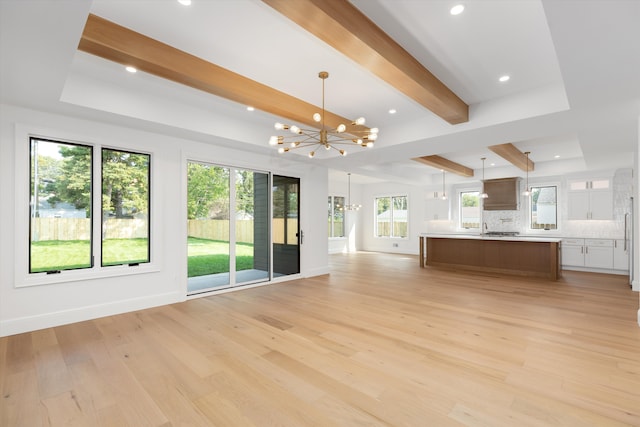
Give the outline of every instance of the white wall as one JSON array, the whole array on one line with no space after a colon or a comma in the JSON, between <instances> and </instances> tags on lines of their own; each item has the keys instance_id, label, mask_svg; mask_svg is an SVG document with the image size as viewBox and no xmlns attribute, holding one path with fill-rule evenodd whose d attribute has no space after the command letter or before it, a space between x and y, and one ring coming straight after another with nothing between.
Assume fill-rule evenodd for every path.
<instances>
[{"instance_id":1,"label":"white wall","mask_svg":"<svg viewBox=\"0 0 640 427\"><path fill-rule=\"evenodd\" d=\"M393 183L363 184L360 201L362 208L359 213L359 223L358 232L361 236L362 242L361 250L370 251L409 254L419 254L419 233L424 232L425 198L425 191L422 187ZM374 220L375 216L374 199L380 196L408 196L408 238L379 238L374 236Z\"/></svg>"},{"instance_id":2,"label":"white wall","mask_svg":"<svg viewBox=\"0 0 640 427\"><path fill-rule=\"evenodd\" d=\"M328 247L325 227L315 227L326 222L327 169L319 166L287 162L286 168L277 156L256 156L245 152L177 138L65 116L56 115L0 104L0 242L0 337L22 332L180 301L186 298L186 202L185 159L196 155L198 159L226 165L250 168L301 178L301 226L305 233L301 256L301 276L309 276L328 273ZM15 249L29 246L20 242L28 242L28 217L23 217L25 196L20 191L28 192L28 182L16 182L15 175L28 176L29 159L16 159L16 136L32 131L44 136L88 142L108 143L119 148L152 152L152 256L156 262L153 268L144 267L144 273L68 281L51 284L17 287L24 281L28 252ZM16 206L16 200L22 201L20 206ZM28 139L17 143L28 144Z\"/></svg>"}]
</instances>

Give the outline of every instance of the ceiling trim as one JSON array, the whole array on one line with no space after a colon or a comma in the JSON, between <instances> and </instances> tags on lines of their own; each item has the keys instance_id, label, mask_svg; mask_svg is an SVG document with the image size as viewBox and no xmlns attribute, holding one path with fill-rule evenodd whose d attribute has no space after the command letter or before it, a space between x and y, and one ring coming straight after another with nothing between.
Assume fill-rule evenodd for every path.
<instances>
[{"instance_id":1,"label":"ceiling trim","mask_svg":"<svg viewBox=\"0 0 640 427\"><path fill-rule=\"evenodd\" d=\"M401 46L347 0L262 0L267 4L340 52L434 113L451 124L469 122L469 106Z\"/></svg>"},{"instance_id":2,"label":"ceiling trim","mask_svg":"<svg viewBox=\"0 0 640 427\"><path fill-rule=\"evenodd\" d=\"M249 106L295 122L317 128L318 124L312 118L313 114L321 110L321 108L192 55L95 15L90 14L88 18L78 46L79 50L125 65L131 65L142 71ZM346 133L356 131L365 132L370 130L367 126L353 125L351 120L325 110L325 122L327 126L335 128L340 124L345 124L347 128Z\"/></svg>"},{"instance_id":3,"label":"ceiling trim","mask_svg":"<svg viewBox=\"0 0 640 427\"><path fill-rule=\"evenodd\" d=\"M463 165L452 161L440 156L436 155L431 155L429 156L425 156L414 158L412 159L418 162L452 173L465 177L474 177L474 170Z\"/></svg>"},{"instance_id":4,"label":"ceiling trim","mask_svg":"<svg viewBox=\"0 0 640 427\"><path fill-rule=\"evenodd\" d=\"M511 143L507 143L503 144L500 144L487 147L492 151L511 163L523 171L533 171L535 168L535 164L529 157L528 162L528 168L527 165L527 156Z\"/></svg>"}]
</instances>

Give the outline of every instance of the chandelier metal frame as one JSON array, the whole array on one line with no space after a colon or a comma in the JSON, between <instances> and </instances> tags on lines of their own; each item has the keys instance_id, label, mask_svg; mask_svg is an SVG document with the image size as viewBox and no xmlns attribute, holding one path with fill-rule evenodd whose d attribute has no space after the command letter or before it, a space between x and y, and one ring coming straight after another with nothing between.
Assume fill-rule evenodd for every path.
<instances>
[{"instance_id":1,"label":"chandelier metal frame","mask_svg":"<svg viewBox=\"0 0 640 427\"><path fill-rule=\"evenodd\" d=\"M317 75L322 81L322 112L313 114L313 120L321 125L319 129L306 129L293 125L289 125L277 122L274 126L276 130L289 130L293 135L270 136L269 144L273 146L279 146L278 152L283 153L302 148L312 148L308 155L311 159L316 155L316 150L323 147L328 151L332 149L338 151L340 155L345 156L348 152L343 148L338 147L345 145L354 145L369 148L373 147L378 134L378 128L351 129L347 132L346 124L340 124L335 128L328 128L325 122L325 81L329 76L329 72L322 71ZM364 116L352 121L352 126L363 126L365 122Z\"/></svg>"}]
</instances>

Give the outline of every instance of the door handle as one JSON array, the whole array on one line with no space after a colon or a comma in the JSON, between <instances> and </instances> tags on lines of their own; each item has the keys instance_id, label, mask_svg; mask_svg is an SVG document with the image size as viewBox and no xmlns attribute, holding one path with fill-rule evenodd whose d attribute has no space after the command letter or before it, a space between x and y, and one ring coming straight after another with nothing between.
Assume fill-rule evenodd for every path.
<instances>
[{"instance_id":1,"label":"door handle","mask_svg":"<svg viewBox=\"0 0 640 427\"><path fill-rule=\"evenodd\" d=\"M299 232L299 242L302 246L303 242L304 236L304 233L301 229Z\"/></svg>"}]
</instances>

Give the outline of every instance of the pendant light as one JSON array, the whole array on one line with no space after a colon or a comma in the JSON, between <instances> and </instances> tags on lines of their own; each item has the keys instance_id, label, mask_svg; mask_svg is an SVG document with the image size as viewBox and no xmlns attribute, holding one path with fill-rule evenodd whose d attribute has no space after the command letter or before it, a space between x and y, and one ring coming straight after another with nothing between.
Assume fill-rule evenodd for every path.
<instances>
[{"instance_id":1,"label":"pendant light","mask_svg":"<svg viewBox=\"0 0 640 427\"><path fill-rule=\"evenodd\" d=\"M530 196L531 192L530 191L528 178L529 172L529 155L530 153L531 152L527 151L524 153L526 157L526 188L524 192L522 194L527 197Z\"/></svg>"},{"instance_id":2,"label":"pendant light","mask_svg":"<svg viewBox=\"0 0 640 427\"><path fill-rule=\"evenodd\" d=\"M346 210L351 211L357 211L361 208L361 204L352 204L351 201L351 173L348 173L348 196L347 203L345 207Z\"/></svg>"},{"instance_id":3,"label":"pendant light","mask_svg":"<svg viewBox=\"0 0 640 427\"><path fill-rule=\"evenodd\" d=\"M481 198L484 199L488 198L488 194L484 191L485 171L485 162L486 158L484 157L481 158L482 162L482 178L483 190L481 194L480 195Z\"/></svg>"},{"instance_id":4,"label":"pendant light","mask_svg":"<svg viewBox=\"0 0 640 427\"><path fill-rule=\"evenodd\" d=\"M442 170L443 180L442 178L443 189L441 199L443 200L447 200L447 198L445 190L445 172L446 171Z\"/></svg>"}]
</instances>

